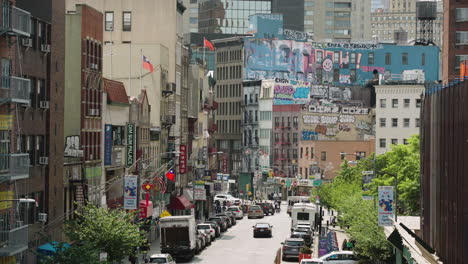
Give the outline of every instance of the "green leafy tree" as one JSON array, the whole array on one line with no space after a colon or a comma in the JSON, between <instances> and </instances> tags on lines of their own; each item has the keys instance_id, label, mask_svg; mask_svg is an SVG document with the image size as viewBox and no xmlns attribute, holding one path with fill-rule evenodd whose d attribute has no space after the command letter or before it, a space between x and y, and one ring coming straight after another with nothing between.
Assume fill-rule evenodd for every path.
<instances>
[{"instance_id":1,"label":"green leafy tree","mask_svg":"<svg viewBox=\"0 0 468 264\"><path fill-rule=\"evenodd\" d=\"M56 253L52 256L42 256L39 254L41 259L40 263L43 264L104 264L108 262L99 261L99 251L93 243L88 242L81 245L65 246L65 244L58 244L56 247Z\"/></svg>"},{"instance_id":2,"label":"green leafy tree","mask_svg":"<svg viewBox=\"0 0 468 264\"><path fill-rule=\"evenodd\" d=\"M65 226L65 233L70 240L85 243L88 241L94 244L99 251L108 253L108 262L119 262L129 255L134 254L134 249L144 243L145 239L144 234L137 225L132 223L134 216L123 211L113 210L111 211L103 208L99 208L93 205L88 205L79 213L77 219L70 222Z\"/></svg>"}]
</instances>

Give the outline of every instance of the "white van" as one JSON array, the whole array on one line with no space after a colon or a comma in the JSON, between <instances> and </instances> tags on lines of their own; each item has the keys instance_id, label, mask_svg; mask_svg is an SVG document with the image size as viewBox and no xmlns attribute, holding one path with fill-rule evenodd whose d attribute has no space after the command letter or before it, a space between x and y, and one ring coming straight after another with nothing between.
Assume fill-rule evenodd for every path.
<instances>
[{"instance_id":1,"label":"white van","mask_svg":"<svg viewBox=\"0 0 468 264\"><path fill-rule=\"evenodd\" d=\"M287 201L287 212L290 216L291 214L291 208L292 208L294 204L299 203L310 203L310 197L308 196L288 196Z\"/></svg>"},{"instance_id":2,"label":"white van","mask_svg":"<svg viewBox=\"0 0 468 264\"><path fill-rule=\"evenodd\" d=\"M292 207L291 212L291 216L292 220L291 225L291 229L293 229L298 225L307 225L313 230L315 222L315 219L317 211L317 206L313 203L297 203Z\"/></svg>"}]
</instances>

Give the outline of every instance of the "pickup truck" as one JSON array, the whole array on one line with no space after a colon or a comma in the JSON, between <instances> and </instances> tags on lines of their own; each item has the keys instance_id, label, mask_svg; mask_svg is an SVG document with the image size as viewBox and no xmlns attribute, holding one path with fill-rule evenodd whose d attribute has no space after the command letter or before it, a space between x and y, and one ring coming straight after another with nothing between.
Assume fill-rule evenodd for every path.
<instances>
[{"instance_id":1,"label":"pickup truck","mask_svg":"<svg viewBox=\"0 0 468 264\"><path fill-rule=\"evenodd\" d=\"M196 253L197 249L196 243L197 235L196 225L195 220L193 215L189 215L185 216L176 216L164 217L160 219L160 224L161 234L160 238L161 242L161 253L165 254L166 253L177 258L192 259Z\"/></svg>"}]
</instances>

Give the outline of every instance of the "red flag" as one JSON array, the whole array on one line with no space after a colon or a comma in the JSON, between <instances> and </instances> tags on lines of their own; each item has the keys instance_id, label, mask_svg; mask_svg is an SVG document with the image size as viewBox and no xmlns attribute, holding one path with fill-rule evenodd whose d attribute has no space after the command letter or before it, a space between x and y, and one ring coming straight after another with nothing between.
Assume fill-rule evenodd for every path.
<instances>
[{"instance_id":1,"label":"red flag","mask_svg":"<svg viewBox=\"0 0 468 264\"><path fill-rule=\"evenodd\" d=\"M166 177L167 179L173 181L171 182L175 182L175 174L173 169L171 169L167 172L166 173Z\"/></svg>"},{"instance_id":2,"label":"red flag","mask_svg":"<svg viewBox=\"0 0 468 264\"><path fill-rule=\"evenodd\" d=\"M214 46L210 41L205 38L204 39L204 47L207 47L211 50L209 51L213 51L215 50Z\"/></svg>"},{"instance_id":3,"label":"red flag","mask_svg":"<svg viewBox=\"0 0 468 264\"><path fill-rule=\"evenodd\" d=\"M154 72L154 68L150 61L148 60L147 59L144 55L143 57L143 68L146 69L151 72Z\"/></svg>"}]
</instances>

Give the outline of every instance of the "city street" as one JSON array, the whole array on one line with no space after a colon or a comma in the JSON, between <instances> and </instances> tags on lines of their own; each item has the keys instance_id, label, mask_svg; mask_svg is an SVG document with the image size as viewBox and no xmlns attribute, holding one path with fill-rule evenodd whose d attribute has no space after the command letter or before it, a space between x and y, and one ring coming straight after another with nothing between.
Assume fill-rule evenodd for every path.
<instances>
[{"instance_id":1,"label":"city street","mask_svg":"<svg viewBox=\"0 0 468 264\"><path fill-rule=\"evenodd\" d=\"M269 264L274 262L275 256L278 249L281 245L280 243L290 235L290 218L286 212L286 206L283 204L281 213L273 216L266 216L262 219L247 219L246 215L243 220L238 221L237 225L231 228L226 232L210 246L199 255L194 257L189 263L200 263L213 264L220 263L224 264L253 263L261 263ZM273 225L273 238L253 238L252 226L259 222L267 222Z\"/></svg>"}]
</instances>

